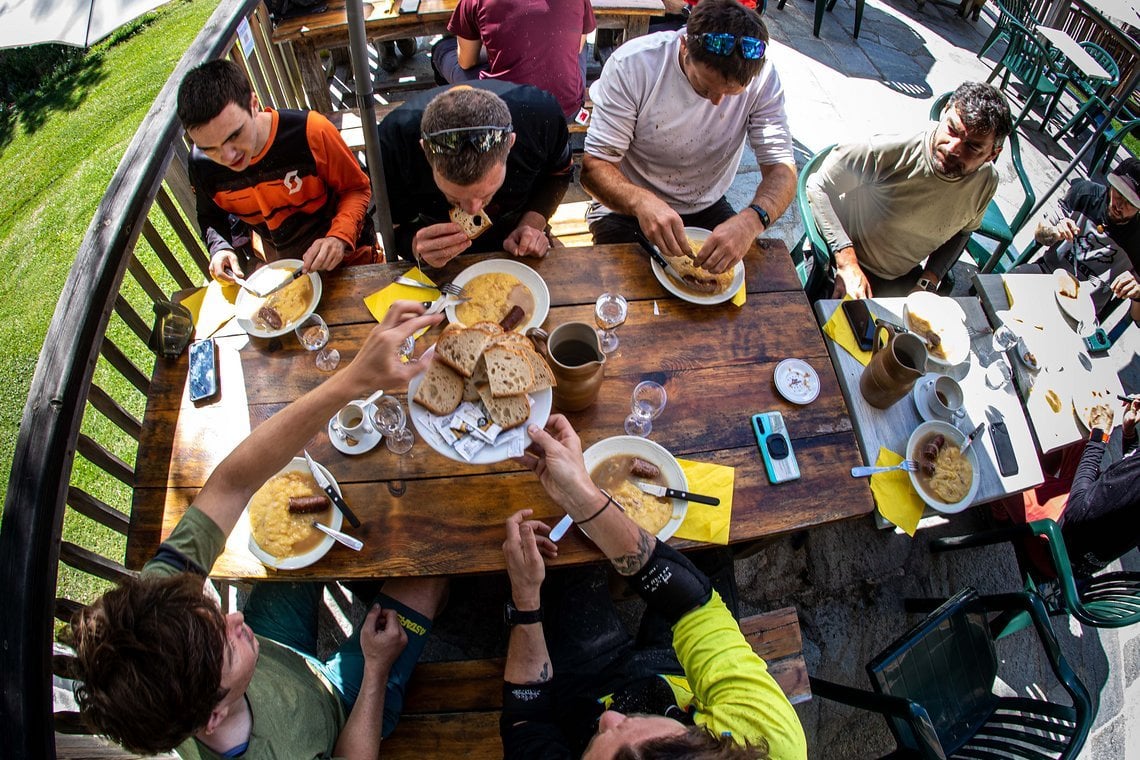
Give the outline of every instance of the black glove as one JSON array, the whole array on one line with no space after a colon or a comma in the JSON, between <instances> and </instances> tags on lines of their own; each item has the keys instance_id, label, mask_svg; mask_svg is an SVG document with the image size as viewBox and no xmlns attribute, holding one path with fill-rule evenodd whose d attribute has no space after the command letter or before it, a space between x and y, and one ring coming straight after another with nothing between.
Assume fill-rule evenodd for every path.
<instances>
[{"instance_id":1,"label":"black glove","mask_svg":"<svg viewBox=\"0 0 1140 760\"><path fill-rule=\"evenodd\" d=\"M704 605L711 598L712 586L708 577L703 573L686 557L662 541L658 541L652 556L639 572L628 578L629 585L656 611L672 625L690 611Z\"/></svg>"}]
</instances>

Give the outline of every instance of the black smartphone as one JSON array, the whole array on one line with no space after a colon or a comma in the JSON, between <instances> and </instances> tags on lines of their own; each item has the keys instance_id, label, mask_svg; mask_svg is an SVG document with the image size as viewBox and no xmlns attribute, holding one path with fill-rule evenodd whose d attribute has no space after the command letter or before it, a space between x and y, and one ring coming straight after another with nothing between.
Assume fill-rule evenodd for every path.
<instances>
[{"instance_id":1,"label":"black smartphone","mask_svg":"<svg viewBox=\"0 0 1140 760\"><path fill-rule=\"evenodd\" d=\"M191 401L197 402L214 396L218 391L218 379L215 342L212 338L191 343L189 354L189 397Z\"/></svg>"},{"instance_id":2,"label":"black smartphone","mask_svg":"<svg viewBox=\"0 0 1140 760\"><path fill-rule=\"evenodd\" d=\"M865 351L871 350L873 345L875 326L874 321L864 299L858 300L847 300L842 302L841 306L851 326L859 348Z\"/></svg>"}]
</instances>

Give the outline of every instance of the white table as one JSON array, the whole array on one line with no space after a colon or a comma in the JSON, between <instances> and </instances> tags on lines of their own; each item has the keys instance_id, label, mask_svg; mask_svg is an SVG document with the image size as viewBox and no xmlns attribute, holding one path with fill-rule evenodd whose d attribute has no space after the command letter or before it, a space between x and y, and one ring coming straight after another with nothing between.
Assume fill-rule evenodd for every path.
<instances>
[{"instance_id":1,"label":"white table","mask_svg":"<svg viewBox=\"0 0 1140 760\"><path fill-rule=\"evenodd\" d=\"M1079 71L1088 78L1093 79L1108 80L1112 78L1111 74L1082 47L1076 40L1063 30L1042 26L1038 26L1035 31L1054 48L1058 50Z\"/></svg>"},{"instance_id":2,"label":"white table","mask_svg":"<svg viewBox=\"0 0 1140 760\"><path fill-rule=\"evenodd\" d=\"M989 388L985 381L985 370L991 363L1006 360L994 347L991 328L978 298L955 298L966 314L968 328L972 332L970 360L944 372L957 379L964 391L966 417L958 422L958 427L967 433L985 419L986 407L992 406L1002 413L1019 466L1018 473L1003 478L998 471L992 441L988 430L974 442L979 461L979 488L973 504L985 503L1041 484L1043 477L1033 440L1022 406L1011 383L1000 389ZM858 387L864 366L833 340L825 339L850 415L857 442L866 463L874 464L881 446L905 456L905 445L911 433L922 422L912 397L908 396L886 410L881 410L867 404ZM869 306L873 315L903 326L903 298L871 299ZM816 316L822 326L839 307L839 300L821 300L815 304Z\"/></svg>"}]
</instances>

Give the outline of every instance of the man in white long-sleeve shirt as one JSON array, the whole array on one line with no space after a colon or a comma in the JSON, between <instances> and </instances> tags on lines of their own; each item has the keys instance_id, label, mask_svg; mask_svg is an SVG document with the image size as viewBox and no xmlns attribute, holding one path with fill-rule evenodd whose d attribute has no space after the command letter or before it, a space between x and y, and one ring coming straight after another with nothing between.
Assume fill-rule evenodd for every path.
<instances>
[{"instance_id":1,"label":"man in white long-sleeve shirt","mask_svg":"<svg viewBox=\"0 0 1140 760\"><path fill-rule=\"evenodd\" d=\"M689 253L683 226L704 227L713 231L696 258L698 264L713 272L723 272L741 260L754 240L782 214L795 195L796 173L780 77L764 56L770 38L760 15L732 0L703 0L693 9L686 29L638 37L615 51L589 92L595 107L586 139L581 182L595 200L587 216L595 243L635 242L639 232L666 253L677 256ZM724 196L734 178L747 139L763 175L749 207L735 212Z\"/></svg>"}]
</instances>

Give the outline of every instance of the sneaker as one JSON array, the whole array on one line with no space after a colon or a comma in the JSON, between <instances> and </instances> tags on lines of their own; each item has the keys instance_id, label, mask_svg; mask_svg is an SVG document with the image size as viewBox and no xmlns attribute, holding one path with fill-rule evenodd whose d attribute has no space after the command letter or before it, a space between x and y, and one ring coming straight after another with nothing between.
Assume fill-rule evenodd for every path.
<instances>
[{"instance_id":1,"label":"sneaker","mask_svg":"<svg viewBox=\"0 0 1140 760\"><path fill-rule=\"evenodd\" d=\"M400 54L407 58L412 58L418 50L418 40L415 38L403 38L396 41L396 46Z\"/></svg>"}]
</instances>

